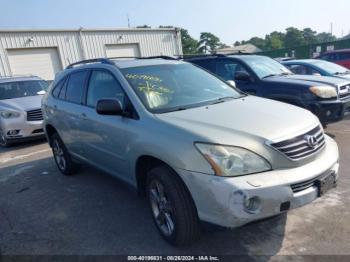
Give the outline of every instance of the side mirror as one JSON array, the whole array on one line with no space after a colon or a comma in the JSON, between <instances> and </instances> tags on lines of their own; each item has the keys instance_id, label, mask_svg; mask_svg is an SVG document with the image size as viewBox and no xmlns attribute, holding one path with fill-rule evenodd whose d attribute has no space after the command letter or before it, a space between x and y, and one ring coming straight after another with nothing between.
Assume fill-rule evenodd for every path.
<instances>
[{"instance_id":1,"label":"side mirror","mask_svg":"<svg viewBox=\"0 0 350 262\"><path fill-rule=\"evenodd\" d=\"M250 81L250 76L247 72L243 71L237 71L234 76L235 80L242 81Z\"/></svg>"},{"instance_id":2,"label":"side mirror","mask_svg":"<svg viewBox=\"0 0 350 262\"><path fill-rule=\"evenodd\" d=\"M97 102L96 111L98 114L105 115L123 115L124 113L121 102L117 99L102 99Z\"/></svg>"},{"instance_id":3,"label":"side mirror","mask_svg":"<svg viewBox=\"0 0 350 262\"><path fill-rule=\"evenodd\" d=\"M231 80L225 81L228 82L226 83L235 88L236 88L236 85L235 81Z\"/></svg>"}]
</instances>

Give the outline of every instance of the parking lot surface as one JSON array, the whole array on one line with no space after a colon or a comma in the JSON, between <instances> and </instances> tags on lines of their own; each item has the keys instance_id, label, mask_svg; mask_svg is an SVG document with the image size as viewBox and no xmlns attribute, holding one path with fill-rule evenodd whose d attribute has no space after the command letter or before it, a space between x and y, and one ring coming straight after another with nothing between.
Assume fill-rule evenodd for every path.
<instances>
[{"instance_id":1,"label":"parking lot surface","mask_svg":"<svg viewBox=\"0 0 350 262\"><path fill-rule=\"evenodd\" d=\"M83 168L76 176L66 177L58 172L48 145L43 141L29 142L0 150L0 252L4 255L111 255L119 254L146 255L164 254L175 255L263 255L268 259L277 255L350 255L350 118L330 126L326 130L338 143L340 150L340 180L337 188L330 191L323 197L304 207L291 211L287 214L251 224L237 229L225 229L204 225L201 239L192 246L179 248L173 247L163 241L153 224L145 199L139 198L135 192L114 178L88 167Z\"/></svg>"}]
</instances>

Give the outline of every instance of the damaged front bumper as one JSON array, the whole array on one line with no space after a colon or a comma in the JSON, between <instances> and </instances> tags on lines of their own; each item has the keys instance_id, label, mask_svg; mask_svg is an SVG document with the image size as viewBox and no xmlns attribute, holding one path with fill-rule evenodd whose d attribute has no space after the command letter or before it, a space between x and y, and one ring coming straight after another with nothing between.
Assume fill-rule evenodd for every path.
<instances>
[{"instance_id":1,"label":"damaged front bumper","mask_svg":"<svg viewBox=\"0 0 350 262\"><path fill-rule=\"evenodd\" d=\"M320 196L320 187L317 183L322 183L332 175L335 183L337 181L339 164L338 163L338 148L335 142L326 135L326 148L311 162L302 166L290 169L274 170L262 173L237 177L222 177L193 172L180 169L176 170L182 178L189 190L196 205L199 217L201 220L227 227L237 227L253 221L277 215L290 209L295 208L308 204Z\"/></svg>"}]
</instances>

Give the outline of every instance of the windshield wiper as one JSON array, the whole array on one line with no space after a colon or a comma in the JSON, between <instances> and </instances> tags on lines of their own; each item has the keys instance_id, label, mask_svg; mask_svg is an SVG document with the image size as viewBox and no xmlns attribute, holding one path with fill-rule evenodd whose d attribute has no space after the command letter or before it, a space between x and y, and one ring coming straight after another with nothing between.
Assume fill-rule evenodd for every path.
<instances>
[{"instance_id":1,"label":"windshield wiper","mask_svg":"<svg viewBox=\"0 0 350 262\"><path fill-rule=\"evenodd\" d=\"M291 73L287 72L283 72L279 74L270 74L266 76L262 77L262 79L263 79L275 76L280 76L293 75Z\"/></svg>"},{"instance_id":2,"label":"windshield wiper","mask_svg":"<svg viewBox=\"0 0 350 262\"><path fill-rule=\"evenodd\" d=\"M343 72L337 72L333 74L335 75L342 75L349 74L350 72L350 71L347 71Z\"/></svg>"},{"instance_id":3,"label":"windshield wiper","mask_svg":"<svg viewBox=\"0 0 350 262\"><path fill-rule=\"evenodd\" d=\"M280 74L271 74L267 75L261 78L263 79L275 76L278 76Z\"/></svg>"},{"instance_id":4,"label":"windshield wiper","mask_svg":"<svg viewBox=\"0 0 350 262\"><path fill-rule=\"evenodd\" d=\"M210 104L215 104L224 102L230 100L237 98L232 96L228 96L226 97L222 97L212 101Z\"/></svg>"}]
</instances>

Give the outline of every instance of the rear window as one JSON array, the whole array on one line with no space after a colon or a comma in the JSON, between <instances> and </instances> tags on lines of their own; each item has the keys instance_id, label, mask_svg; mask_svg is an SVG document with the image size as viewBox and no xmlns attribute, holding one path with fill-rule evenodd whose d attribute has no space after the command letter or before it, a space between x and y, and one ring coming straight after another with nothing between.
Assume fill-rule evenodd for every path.
<instances>
[{"instance_id":1,"label":"rear window","mask_svg":"<svg viewBox=\"0 0 350 262\"><path fill-rule=\"evenodd\" d=\"M75 103L81 103L82 99L83 92L84 86L88 73L88 71L78 71L80 72L72 73L69 77L68 82L66 86L66 92L65 96L67 101Z\"/></svg>"},{"instance_id":2,"label":"rear window","mask_svg":"<svg viewBox=\"0 0 350 262\"><path fill-rule=\"evenodd\" d=\"M0 83L0 100L11 99L23 97L32 96L42 95L44 94L46 89L47 89L47 84L45 81L41 80L30 80L26 81L19 81Z\"/></svg>"}]
</instances>

